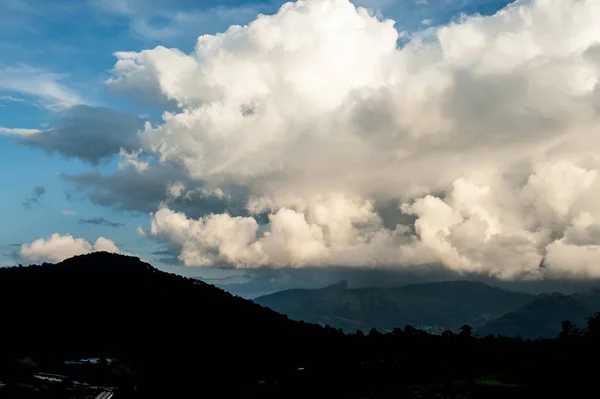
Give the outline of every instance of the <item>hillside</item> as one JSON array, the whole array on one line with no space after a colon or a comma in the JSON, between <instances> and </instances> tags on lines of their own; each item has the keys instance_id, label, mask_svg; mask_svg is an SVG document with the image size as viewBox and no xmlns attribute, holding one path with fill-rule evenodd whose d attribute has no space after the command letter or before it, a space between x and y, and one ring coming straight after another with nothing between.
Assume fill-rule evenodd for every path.
<instances>
[{"instance_id":1,"label":"hillside","mask_svg":"<svg viewBox=\"0 0 600 399\"><path fill-rule=\"evenodd\" d=\"M488 335L520 336L524 338L555 337L559 334L562 322L568 320L581 327L585 326L586 318L600 310L600 290L592 290L587 292L569 295L565 295L557 293L543 294L537 297L532 301L488 323L476 332L481 335Z\"/></svg>"},{"instance_id":2,"label":"hillside","mask_svg":"<svg viewBox=\"0 0 600 399\"><path fill-rule=\"evenodd\" d=\"M337 285L317 290L297 289L284 291L256 298L255 302L287 315L293 319L340 328L347 332L353 332L359 329L367 331L374 327L383 331L407 325L433 332L440 332L447 329L456 329L466 322L476 328L532 300L533 296L528 294L509 291L477 282L459 281L434 283L417 284L394 288L369 288L349 289L344 285Z\"/></svg>"},{"instance_id":3,"label":"hillside","mask_svg":"<svg viewBox=\"0 0 600 399\"><path fill-rule=\"evenodd\" d=\"M24 356L45 359L92 357L107 353L130 361L141 379L152 382L153 389L173 391L173 383L161 385L161 381L186 381L186 377L202 375L212 384L233 373L243 375L243 379L254 380L275 366L285 369L288 359L298 360L293 353L270 350L269 344L283 337L292 340L297 336L308 336L315 328L290 321L286 317L200 281L162 272L136 258L106 253L95 253L72 258L58 264L0 269L0 301L3 305L0 347L4 359Z\"/></svg>"}]
</instances>

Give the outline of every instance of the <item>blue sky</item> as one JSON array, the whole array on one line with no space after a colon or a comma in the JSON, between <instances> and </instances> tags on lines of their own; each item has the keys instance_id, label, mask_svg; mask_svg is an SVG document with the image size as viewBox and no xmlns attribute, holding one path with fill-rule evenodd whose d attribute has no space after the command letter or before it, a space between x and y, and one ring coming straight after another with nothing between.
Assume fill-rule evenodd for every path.
<instances>
[{"instance_id":1,"label":"blue sky","mask_svg":"<svg viewBox=\"0 0 600 399\"><path fill-rule=\"evenodd\" d=\"M116 60L113 54L118 51L139 51L161 45L191 52L199 35L224 31L229 25L249 23L260 13L274 13L283 3L228 0L217 1L177 0L168 2L155 0L2 0L0 4L0 125L6 129L57 129L70 117L77 119L86 106L101 109L108 115L121 115L131 123L122 126L135 126L136 121L123 115L137 116L142 120L160 117L160 109L144 108L130 98L112 93L105 83ZM64 177L85 174L109 175L118 170L119 154L98 153L99 160L76 155L80 149L70 150L64 142L58 151L54 142L26 145L16 135L0 134L0 168L4 187L0 196L0 266L19 263L17 244L27 243L55 233L72 235L93 242L99 235L113 240L122 250L142 256L162 268L192 275L240 277L239 271L219 272L186 268L171 264L173 259L155 252L163 250L164 245L136 233L137 226L149 227L148 207L123 202L103 200L100 192L93 193L89 190L75 190L73 180ZM461 12L491 14L508 4L503 0L359 0L356 4L381 10L386 17L396 20L398 31L416 32L443 24L458 17ZM70 136L74 146L97 146L97 141L86 139L86 128L80 128ZM83 223L82 219L101 220L105 223ZM36 194L35 187L44 187L44 194Z\"/></svg>"}]
</instances>

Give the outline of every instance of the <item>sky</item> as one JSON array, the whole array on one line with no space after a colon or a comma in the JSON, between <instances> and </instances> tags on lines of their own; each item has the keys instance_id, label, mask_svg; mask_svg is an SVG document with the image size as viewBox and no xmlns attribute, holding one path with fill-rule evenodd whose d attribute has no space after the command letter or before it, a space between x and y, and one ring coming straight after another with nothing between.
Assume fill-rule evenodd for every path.
<instances>
[{"instance_id":1,"label":"sky","mask_svg":"<svg viewBox=\"0 0 600 399\"><path fill-rule=\"evenodd\" d=\"M156 0L5 0L0 3L0 168L4 185L0 197L0 266L60 261L74 255L104 250L137 256L163 270L198 277L249 297L283 288L322 285L348 276L356 285L430 278L482 278L501 282L578 281L600 278L600 176L600 85L600 3L595 0L403 0L310 0L295 2Z\"/></svg>"}]
</instances>

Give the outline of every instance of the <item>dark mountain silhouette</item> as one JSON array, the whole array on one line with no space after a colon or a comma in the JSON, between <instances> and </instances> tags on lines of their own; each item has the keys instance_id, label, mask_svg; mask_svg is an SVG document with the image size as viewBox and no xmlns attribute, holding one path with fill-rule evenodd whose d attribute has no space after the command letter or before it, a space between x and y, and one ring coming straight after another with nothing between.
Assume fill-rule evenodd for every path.
<instances>
[{"instance_id":1,"label":"dark mountain silhouette","mask_svg":"<svg viewBox=\"0 0 600 399\"><path fill-rule=\"evenodd\" d=\"M287 315L293 319L341 328L347 332L353 332L359 329L366 331L375 328L384 331L409 324L417 328L439 333L447 329L458 329L462 324L467 323L476 328L532 300L532 295L505 290L478 282L462 281L417 284L393 288L370 288L348 289L346 285L340 284L316 290L304 289L292 289L256 298L255 302Z\"/></svg>"},{"instance_id":2,"label":"dark mountain silhouette","mask_svg":"<svg viewBox=\"0 0 600 399\"><path fill-rule=\"evenodd\" d=\"M592 290L587 292L568 295L558 293L544 294L538 296L532 301L486 324L477 331L480 336L488 334L510 336L520 336L524 338L556 337L561 329L561 322L567 320L579 326L585 326L586 318L600 310L600 290Z\"/></svg>"},{"instance_id":3,"label":"dark mountain silhouette","mask_svg":"<svg viewBox=\"0 0 600 399\"><path fill-rule=\"evenodd\" d=\"M198 377L206 384L217 385L233 374L242 376L239 382L256 380L273 368L296 367L303 355L294 356L293 348L284 352L268 349L276 342L319 333L321 328L290 321L284 316L200 281L162 272L137 258L105 253L76 256L55 265L48 264L0 269L0 302L2 307L0 335L1 349L4 359L28 356L44 359L91 357L107 353L130 360L143 381L151 381L155 393L163 389L173 394L173 380L198 382ZM297 339L298 349L302 350L302 342ZM294 364L289 364L288 359L294 359Z\"/></svg>"},{"instance_id":4,"label":"dark mountain silhouette","mask_svg":"<svg viewBox=\"0 0 600 399\"><path fill-rule=\"evenodd\" d=\"M559 340L531 341L501 337L474 338L471 326L461 325L458 333L447 331L437 336L401 322L417 317L432 324L438 316L446 323L457 323L462 314L478 318L490 309L500 312L506 302L526 300L528 296L473 283L459 282L408 286L382 293L377 289L349 290L344 283L321 290L316 297L302 303L306 307L323 296L333 299L322 308L362 310L373 318L377 309L392 309L385 315L390 324L397 308L411 316L397 321L392 331L344 334L340 330L290 320L285 316L197 280L162 272L136 258L105 253L96 253L73 258L57 264L0 269L0 300L2 304L0 336L0 380L5 384L1 396L8 398L48 398L71 397L63 394L67 388L59 384L45 391L30 390L27 396L17 395L24 381L32 382L32 368L39 375L53 378L57 364L67 373L66 360L99 357L113 359L126 373L113 398L261 398L318 399L323 398L374 399L396 397L415 398L580 397L595 384L595 369L588 367L589 359L600 353L600 314L589 318L584 329L576 329L565 323ZM304 290L292 290L282 295L289 301L307 296ZM597 294L589 293L576 298L593 306L598 302ZM78 372L91 378L97 369L81 366ZM450 312L455 307L464 307L444 319L443 312ZM354 305L352 299L365 299L367 305Z\"/></svg>"}]
</instances>

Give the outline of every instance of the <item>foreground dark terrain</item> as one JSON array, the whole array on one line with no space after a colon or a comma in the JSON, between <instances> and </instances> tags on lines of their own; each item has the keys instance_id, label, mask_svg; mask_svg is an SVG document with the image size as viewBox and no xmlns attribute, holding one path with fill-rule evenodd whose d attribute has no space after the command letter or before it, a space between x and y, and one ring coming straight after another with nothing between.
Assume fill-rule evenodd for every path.
<instances>
[{"instance_id":1,"label":"foreground dark terrain","mask_svg":"<svg viewBox=\"0 0 600 399\"><path fill-rule=\"evenodd\" d=\"M581 330L568 323L557 326L561 337L534 341L490 336L475 338L469 325L437 335L402 325L384 334L378 332L346 334L339 330L293 321L273 311L199 281L161 272L136 258L104 253L96 253L70 259L55 265L7 268L0 270L0 299L3 303L0 336L0 380L5 386L0 392L3 398L78 397L150 398L224 397L249 398L447 398L542 397L576 397L594 386L596 370L590 362L600 351L600 317L592 316ZM56 377L57 382L39 377L69 376L69 381ZM92 362L72 359L99 359Z\"/></svg>"}]
</instances>

